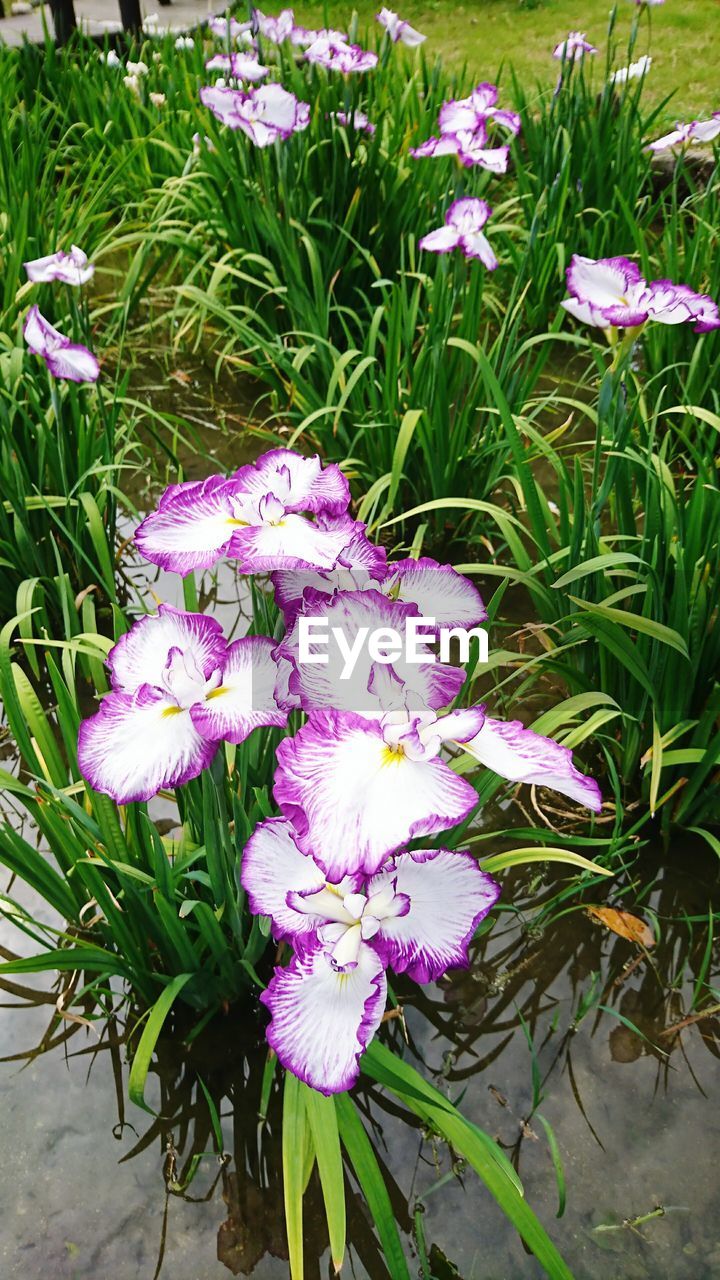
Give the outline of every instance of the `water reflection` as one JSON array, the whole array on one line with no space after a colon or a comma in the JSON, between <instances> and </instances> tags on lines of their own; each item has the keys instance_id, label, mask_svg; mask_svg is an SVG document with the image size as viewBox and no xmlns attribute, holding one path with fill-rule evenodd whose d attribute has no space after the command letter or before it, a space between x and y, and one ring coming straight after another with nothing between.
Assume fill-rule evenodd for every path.
<instances>
[{"instance_id":1,"label":"water reflection","mask_svg":"<svg viewBox=\"0 0 720 1280\"><path fill-rule=\"evenodd\" d=\"M713 1102L720 1042L718 953L708 942L707 912L717 898L717 867L708 854L684 848L676 861L656 874L649 858L605 889L612 901L659 923L659 942L646 953L589 919L574 895L563 901L564 872L542 882L525 869L506 877L503 915L474 946L472 967L425 991L397 982L405 1017L388 1023L383 1033L509 1152L524 1181L528 1197L579 1277L697 1277L717 1274L720 1257L715 1161L720 1125ZM33 983L9 984L0 1030L4 1060L0 1068L6 1157L1 1170L3 1277L22 1277L204 1280L225 1275L288 1276L282 1213L279 1079L274 1080L265 1121L257 1117L267 1056L257 1007L234 1007L188 1044L191 1028L179 1023L161 1041L146 1095L163 1119L152 1119L125 1100L127 1050L120 1025L105 1028L100 1047L85 1026L65 1022L54 1009L55 993L42 992L35 1007L10 1015L6 1004L30 1005ZM363 1083L356 1096L386 1174L395 1214L416 1259L415 1231L421 1230L436 1279L535 1276L538 1269L470 1170L375 1086ZM350 1275L387 1276L362 1199L350 1186ZM321 1196L314 1176L308 1192L305 1227L308 1277L330 1274ZM556 1221L559 1192L545 1125L555 1136L567 1186L567 1209ZM33 1032L44 1037L41 1054L27 1050ZM218 1111L222 1142L218 1143L211 1106Z\"/></svg>"}]
</instances>

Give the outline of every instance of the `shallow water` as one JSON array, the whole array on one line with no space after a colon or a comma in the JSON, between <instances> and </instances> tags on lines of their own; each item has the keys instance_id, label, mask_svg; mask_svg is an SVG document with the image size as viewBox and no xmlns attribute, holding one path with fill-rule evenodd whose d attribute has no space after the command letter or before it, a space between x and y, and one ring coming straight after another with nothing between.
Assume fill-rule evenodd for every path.
<instances>
[{"instance_id":1,"label":"shallow water","mask_svg":"<svg viewBox=\"0 0 720 1280\"><path fill-rule=\"evenodd\" d=\"M515 1158L528 1197L579 1279L662 1277L673 1280L720 1275L720 1233L716 1171L719 1021L711 1016L669 1038L659 1033L687 1015L706 940L704 926L687 920L704 914L717 894L717 862L701 851L682 849L657 878L638 913L660 921L661 941L623 980L623 969L638 949L591 921L572 896L567 913L556 905L543 923L543 913L566 878L560 871L545 885L526 871L505 879L504 912L475 946L472 968L423 991L398 986L407 1021L409 1058ZM188 1059L171 1038L164 1041L147 1096L170 1120L160 1125L128 1102L119 1112L111 1053L83 1028L29 1064L0 1063L4 1160L0 1172L0 1273L11 1280L135 1280L216 1280L230 1272L271 1280L284 1275L277 1096L263 1130L256 1118L265 1051L255 1016L247 1009L232 1010L196 1042ZM418 1207L435 1276L478 1280L542 1274L471 1170L452 1172L449 1152L395 1116L398 1109L375 1088L363 1086L356 1096L372 1122L399 1223L415 1251L411 1228ZM358 1197L351 1197L349 1275L387 1276ZM7 1056L38 1043L53 1008L47 1005L0 1017L0 1051ZM312 1182L306 1220L308 1277L329 1275L320 1196ZM567 1209L556 1221L557 1189L545 1130L533 1108L533 1054L542 1098L539 1111L555 1132L567 1184ZM198 1071L222 1110L224 1165L214 1152L207 1108L195 1082ZM169 1137L179 1183L194 1152L206 1152L185 1195L165 1193ZM613 904L634 907L635 895L627 880L608 889ZM720 986L717 955L706 980ZM388 1035L399 1048L403 1035L396 1021ZM639 1226L621 1224L663 1209ZM656 874L646 858L641 883ZM585 999L590 1009L572 1031Z\"/></svg>"}]
</instances>

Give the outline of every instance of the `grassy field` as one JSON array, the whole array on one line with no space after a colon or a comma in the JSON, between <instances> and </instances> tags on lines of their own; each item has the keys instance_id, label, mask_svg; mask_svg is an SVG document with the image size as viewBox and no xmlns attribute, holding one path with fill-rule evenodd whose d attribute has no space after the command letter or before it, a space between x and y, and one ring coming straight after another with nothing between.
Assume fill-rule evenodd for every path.
<instances>
[{"instance_id":1,"label":"grassy field","mask_svg":"<svg viewBox=\"0 0 720 1280\"><path fill-rule=\"evenodd\" d=\"M426 51L441 53L451 66L459 68L466 62L478 79L493 78L502 61L511 61L518 71L550 87L556 79L557 67L551 56L553 47L570 29L584 29L604 60L609 9L608 0L585 0L579 5L571 0L550 0L524 4L517 0L475 0L457 5L447 0L404 0L397 11L428 36ZM674 89L676 94L665 112L671 120L720 109L717 68L720 63L720 0L671 0L651 11L653 64L646 91L651 100L659 101ZM618 65L623 65L622 50L637 8L628 0L620 0L616 30L620 46ZM317 24L323 20L324 5L299 5L295 9L299 21ZM357 5L361 27L372 22L379 4L362 0ZM325 7L334 25L346 23L349 6L330 2ZM647 18L643 16L638 51L645 52Z\"/></svg>"}]
</instances>

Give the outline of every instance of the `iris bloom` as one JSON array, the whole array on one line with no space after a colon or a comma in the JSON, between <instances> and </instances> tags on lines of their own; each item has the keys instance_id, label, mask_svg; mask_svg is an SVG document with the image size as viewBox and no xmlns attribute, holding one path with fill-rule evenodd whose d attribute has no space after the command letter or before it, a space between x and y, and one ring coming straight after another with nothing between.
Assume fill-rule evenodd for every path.
<instances>
[{"instance_id":1,"label":"iris bloom","mask_svg":"<svg viewBox=\"0 0 720 1280\"><path fill-rule=\"evenodd\" d=\"M582 58L585 54L594 55L599 50L588 42L584 33L572 30L565 39L556 45L553 51L553 57L560 60L571 61L576 61Z\"/></svg>"},{"instance_id":2,"label":"iris bloom","mask_svg":"<svg viewBox=\"0 0 720 1280\"><path fill-rule=\"evenodd\" d=\"M449 566L442 565L427 556L416 559L405 559L387 564L383 560L373 565L370 571L343 569L330 572L298 573L279 571L272 575L276 601L283 611L287 623L290 627L302 604L304 592L309 588L330 596L335 590L356 591L367 589L378 590L393 600L410 603L416 608L418 615L428 619L434 617L438 627L473 628L487 619L487 614L480 594L472 583Z\"/></svg>"},{"instance_id":3,"label":"iris bloom","mask_svg":"<svg viewBox=\"0 0 720 1280\"><path fill-rule=\"evenodd\" d=\"M490 206L482 199L468 197L455 201L447 211L444 226L424 236L419 242L420 249L438 253L445 253L459 248L466 258L479 258L488 270L494 270L498 265L498 261L492 248L482 230L491 213Z\"/></svg>"},{"instance_id":4,"label":"iris bloom","mask_svg":"<svg viewBox=\"0 0 720 1280\"><path fill-rule=\"evenodd\" d=\"M326 36L321 36L307 48L304 56L307 61L321 66L328 70L338 71L343 74L360 73L373 69L378 64L378 55L371 51L363 50L360 46Z\"/></svg>"},{"instance_id":5,"label":"iris bloom","mask_svg":"<svg viewBox=\"0 0 720 1280\"><path fill-rule=\"evenodd\" d=\"M497 107L498 89L496 85L486 82L477 85L470 95L464 99L447 101L442 106L439 115L439 123L440 131L442 135L465 133L473 134L480 130L487 130L488 124L502 126L515 136L519 133L521 125L519 113Z\"/></svg>"},{"instance_id":6,"label":"iris bloom","mask_svg":"<svg viewBox=\"0 0 720 1280\"><path fill-rule=\"evenodd\" d=\"M219 17L209 17L208 25L213 34L219 38L234 41L250 33L253 25L249 20L241 22L233 18Z\"/></svg>"},{"instance_id":7,"label":"iris bloom","mask_svg":"<svg viewBox=\"0 0 720 1280\"><path fill-rule=\"evenodd\" d=\"M376 131L376 126L370 122L366 114L359 110L357 110L351 114L341 111L330 113L330 118L335 120L340 124L344 126L349 127L359 132L364 132L372 136Z\"/></svg>"},{"instance_id":8,"label":"iris bloom","mask_svg":"<svg viewBox=\"0 0 720 1280\"><path fill-rule=\"evenodd\" d=\"M436 656L419 644L419 651L426 650L428 661L416 663L407 661L407 641L397 656L383 665L375 662L365 641L368 635L393 629L403 641L407 635L408 620L418 617L417 605L390 599L379 590L337 591L330 598L309 588L291 626L275 652L279 670L278 701L289 710L297 706L308 712L327 707L337 710L359 711L379 717L403 702L409 692L420 705L436 708L444 707L455 699L465 679L464 669L432 660ZM327 638L318 651L328 662L318 663L302 659L301 628L307 617L314 619L322 618L327 630ZM338 631L342 634L344 644L342 650L334 638ZM352 668L348 659L348 651L353 651Z\"/></svg>"},{"instance_id":9,"label":"iris bloom","mask_svg":"<svg viewBox=\"0 0 720 1280\"><path fill-rule=\"evenodd\" d=\"M224 554L238 559L241 572L270 572L276 569L333 569L338 565L366 568L378 559L378 551L366 540L364 527L345 515L349 499L348 484L337 465L322 467L318 457L304 458L286 449L268 452L255 464L244 467L228 478L217 474L203 481L169 486L155 511L149 514L136 530L135 539L142 556L166 570L183 574L213 566Z\"/></svg>"},{"instance_id":10,"label":"iris bloom","mask_svg":"<svg viewBox=\"0 0 720 1280\"><path fill-rule=\"evenodd\" d=\"M253 14L254 22L254 29L265 39L274 44L279 44L289 38L294 27L294 14L292 9L284 9L277 16L265 15L260 9L255 9Z\"/></svg>"},{"instance_id":11,"label":"iris bloom","mask_svg":"<svg viewBox=\"0 0 720 1280\"><path fill-rule=\"evenodd\" d=\"M273 642L267 637L246 637L228 645L217 622L203 615L182 612L162 604L157 615L142 618L118 641L108 656L112 689L101 702L99 711L79 727L78 761L82 774L94 789L111 796L118 804L147 800L164 787L175 787L199 775L212 761L220 741L241 742L258 726L284 726L287 718L274 699L276 667L272 657Z\"/></svg>"},{"instance_id":12,"label":"iris bloom","mask_svg":"<svg viewBox=\"0 0 720 1280\"><path fill-rule=\"evenodd\" d=\"M403 853L388 861L376 874L329 881L318 863L299 849L289 823L272 818L258 826L244 849L241 877L252 911L270 917L275 938L289 940L295 951L287 967L278 967L261 999L273 1016L266 1037L283 1065L310 1086L328 1095L351 1088L359 1074L358 1060L379 1027L386 1004L386 970L389 966L421 983L437 979L450 967L468 967L468 947L478 925L499 898L500 887L466 854L439 849Z\"/></svg>"},{"instance_id":13,"label":"iris bloom","mask_svg":"<svg viewBox=\"0 0 720 1280\"><path fill-rule=\"evenodd\" d=\"M73 244L69 253L59 250L52 254L23 263L29 280L34 283L44 283L57 281L76 286L84 285L92 278L95 269L93 264L88 262L87 254Z\"/></svg>"},{"instance_id":14,"label":"iris bloom","mask_svg":"<svg viewBox=\"0 0 720 1280\"><path fill-rule=\"evenodd\" d=\"M375 721L352 712L315 711L294 737L285 739L278 745L274 793L279 808L294 827L299 847L313 856L331 880L359 871L374 875L386 857L415 838L438 833L464 820L477 805L477 792L439 757L444 743L457 744L504 777L548 786L599 811L601 802L597 783L575 770L570 752L552 741L514 724L506 735L497 726L504 722L490 721L487 732L484 707L478 706L438 716L431 710L398 709Z\"/></svg>"},{"instance_id":15,"label":"iris bloom","mask_svg":"<svg viewBox=\"0 0 720 1280\"><path fill-rule=\"evenodd\" d=\"M695 332L702 333L720 327L720 318L717 304L707 295L698 294L686 285L677 285L665 279L647 283L636 264L623 257L596 260L574 255L566 272L567 284L571 297L560 304L575 318L592 326L602 328L636 328L651 320L663 324L694 323Z\"/></svg>"},{"instance_id":16,"label":"iris bloom","mask_svg":"<svg viewBox=\"0 0 720 1280\"><path fill-rule=\"evenodd\" d=\"M242 130L258 147L266 147L279 140L285 140L295 132L304 130L309 122L309 105L298 100L295 96L277 84L268 84L245 92L225 87L205 86L200 89L200 98L204 105L210 108L219 120L230 128Z\"/></svg>"},{"instance_id":17,"label":"iris bloom","mask_svg":"<svg viewBox=\"0 0 720 1280\"><path fill-rule=\"evenodd\" d=\"M398 14L384 6L376 16L376 20L384 27L390 39L394 43L400 42L409 47L416 47L425 41L426 37L414 28L406 21L399 18Z\"/></svg>"},{"instance_id":18,"label":"iris bloom","mask_svg":"<svg viewBox=\"0 0 720 1280\"><path fill-rule=\"evenodd\" d=\"M674 130L649 144L647 149L657 153L692 142L703 143L713 142L720 134L720 112L715 112L710 119L702 121L694 120L687 124L683 124L678 122Z\"/></svg>"},{"instance_id":19,"label":"iris bloom","mask_svg":"<svg viewBox=\"0 0 720 1280\"><path fill-rule=\"evenodd\" d=\"M97 359L84 345L73 343L50 324L40 312L36 305L30 308L24 324L24 337L30 351L44 359L50 373L56 378L80 383L96 381L100 371Z\"/></svg>"},{"instance_id":20,"label":"iris bloom","mask_svg":"<svg viewBox=\"0 0 720 1280\"><path fill-rule=\"evenodd\" d=\"M643 77L649 71L652 61L651 56L643 55L637 61L633 62L627 67L621 68L612 73L610 77L610 83L615 84L624 84L629 80Z\"/></svg>"},{"instance_id":21,"label":"iris bloom","mask_svg":"<svg viewBox=\"0 0 720 1280\"><path fill-rule=\"evenodd\" d=\"M507 145L488 149L486 129L482 126L473 132L463 131L456 134L445 134L438 137L432 137L409 152L412 158L437 157L454 154L465 167L480 167L496 174L504 174L507 170L509 149Z\"/></svg>"},{"instance_id":22,"label":"iris bloom","mask_svg":"<svg viewBox=\"0 0 720 1280\"><path fill-rule=\"evenodd\" d=\"M258 62L252 54L244 52L234 52L230 54L215 54L205 65L207 70L214 70L221 71L237 80L244 80L254 82L264 79L269 74L269 69Z\"/></svg>"}]
</instances>

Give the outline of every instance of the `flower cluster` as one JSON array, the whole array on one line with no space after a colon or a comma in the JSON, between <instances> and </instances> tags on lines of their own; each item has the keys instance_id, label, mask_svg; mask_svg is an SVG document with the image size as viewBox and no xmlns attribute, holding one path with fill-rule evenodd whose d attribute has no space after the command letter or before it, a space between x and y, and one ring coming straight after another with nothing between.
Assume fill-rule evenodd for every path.
<instances>
[{"instance_id":1,"label":"flower cluster","mask_svg":"<svg viewBox=\"0 0 720 1280\"><path fill-rule=\"evenodd\" d=\"M344 75L366 72L375 68L378 63L378 55L372 51L364 50L358 45L350 43L333 35L320 34L307 48L304 55L306 61L320 66L329 71L337 71Z\"/></svg>"},{"instance_id":2,"label":"flower cluster","mask_svg":"<svg viewBox=\"0 0 720 1280\"><path fill-rule=\"evenodd\" d=\"M474 930L498 898L499 888L469 855L442 848L406 849L411 840L439 835L477 808L477 792L448 762L446 750L463 751L507 779L548 786L598 812L601 803L597 784L576 770L569 750L514 723L493 720L480 705L448 711L466 681L463 669L435 659L432 647L441 627L474 627L487 617L475 586L451 568L426 558L392 562L349 514L349 486L338 467L277 448L230 476L171 486L136 532L136 544L145 558L180 573L210 566L223 554L234 558L245 573L269 573L286 627L282 640L253 635L228 644L214 620L167 607L135 624L108 655L112 687L96 714L81 726L78 759L88 783L121 803L147 799L159 789L184 783L207 767L222 741L240 742L259 726L285 726L290 710L304 717L304 724L279 744L273 794L280 814L259 824L244 850L241 878L253 911L269 917L274 935L293 948L288 964L278 966L262 999L272 1015L267 1037L284 1066L325 1094L349 1088L358 1075L358 1059L380 1023L385 1008L387 967L426 982L465 962ZM344 637L344 650L356 654L369 630L380 636L425 619L429 627L427 660L416 663L396 652L361 655L346 691L337 664L303 660L300 641L304 621L320 615Z\"/></svg>"},{"instance_id":3,"label":"flower cluster","mask_svg":"<svg viewBox=\"0 0 720 1280\"><path fill-rule=\"evenodd\" d=\"M693 142L701 144L713 143L720 135L720 112L714 112L709 120L694 120L686 124L678 122L674 130L656 140L648 145L647 149L653 152L658 153Z\"/></svg>"},{"instance_id":4,"label":"flower cluster","mask_svg":"<svg viewBox=\"0 0 720 1280\"><path fill-rule=\"evenodd\" d=\"M43 359L53 377L79 383L96 381L100 371L97 359L84 345L74 343L51 324L42 314L36 304L29 309L24 323L23 334L29 350ZM23 264L30 283L47 283L60 282L77 287L88 283L93 276L95 268L81 249L73 244L69 253L60 250Z\"/></svg>"},{"instance_id":5,"label":"flower cluster","mask_svg":"<svg viewBox=\"0 0 720 1280\"><path fill-rule=\"evenodd\" d=\"M648 282L643 278L637 265L624 257L594 260L574 254L566 273L567 285L571 297L562 301L563 308L581 322L603 329L615 328L636 329L650 320L667 325L693 322L696 333L703 333L720 327L720 314L717 303L707 295L699 294L686 285L677 285L666 278Z\"/></svg>"}]
</instances>

